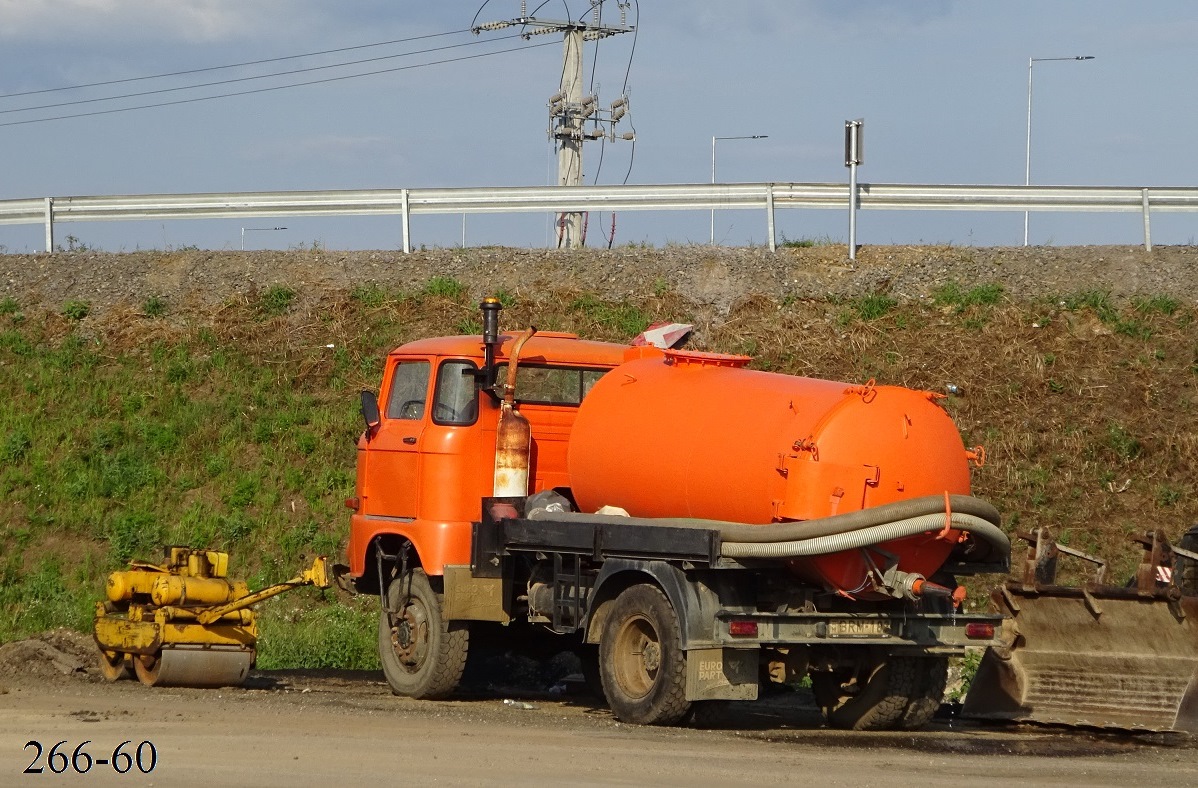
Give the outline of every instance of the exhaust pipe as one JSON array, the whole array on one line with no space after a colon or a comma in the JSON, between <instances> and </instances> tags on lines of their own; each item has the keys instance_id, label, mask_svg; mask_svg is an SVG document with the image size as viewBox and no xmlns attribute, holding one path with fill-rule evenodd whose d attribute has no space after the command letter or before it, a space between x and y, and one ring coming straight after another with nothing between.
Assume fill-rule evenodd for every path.
<instances>
[{"instance_id":1,"label":"exhaust pipe","mask_svg":"<svg viewBox=\"0 0 1198 788\"><path fill-rule=\"evenodd\" d=\"M494 478L494 496L499 497L522 497L528 495L531 442L531 429L529 423L514 407L514 397L519 356L525 343L536 333L535 325L522 334L514 343L508 360L507 377L497 425Z\"/></svg>"},{"instance_id":2,"label":"exhaust pipe","mask_svg":"<svg viewBox=\"0 0 1198 788\"><path fill-rule=\"evenodd\" d=\"M484 298L480 305L483 321L484 364L482 387L484 391L493 392L497 376L495 359L499 345L499 314L502 309L501 301L497 298L492 296Z\"/></svg>"}]
</instances>

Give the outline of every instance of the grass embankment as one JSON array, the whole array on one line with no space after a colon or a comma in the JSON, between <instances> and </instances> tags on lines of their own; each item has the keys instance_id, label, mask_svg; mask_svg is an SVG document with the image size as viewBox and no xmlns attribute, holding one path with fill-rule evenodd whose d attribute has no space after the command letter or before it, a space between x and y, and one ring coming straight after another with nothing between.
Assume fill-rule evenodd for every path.
<instances>
[{"instance_id":1,"label":"grass embankment","mask_svg":"<svg viewBox=\"0 0 1198 788\"><path fill-rule=\"evenodd\" d=\"M418 293L389 293L374 286L302 299L279 285L209 313L176 313L162 299L150 299L141 309L88 317L88 304L72 301L51 311L6 300L0 311L0 642L57 626L86 630L106 572L133 558L155 558L164 543L229 549L233 572L257 587L293 575L305 554L327 553L339 561L348 522L342 500L352 493L359 388L375 388L386 349L419 336L478 331L476 297L452 279L434 278ZM1198 330L1194 309L1163 298L1114 305L1103 293L1065 294L1036 303L1009 304L999 287L943 288L931 303L897 303L885 294L841 302L791 302L759 297L739 302L727 316L712 316L659 282L640 299L614 303L586 293L554 292L519 300L505 294L505 324L571 330L591 338L627 340L655 319L694 321L699 329L698 349L752 354L761 369L857 382L869 379L943 392L952 384L960 393L945 400L969 444L985 444L989 462L974 473L975 491L1003 510L1008 530L1051 524L1065 543L1113 558L1116 578L1129 572L1137 557L1126 536L1158 525L1176 537L1196 518ZM265 667L366 667L376 664L373 599L344 602L308 589L263 604L260 664Z\"/></svg>"}]
</instances>

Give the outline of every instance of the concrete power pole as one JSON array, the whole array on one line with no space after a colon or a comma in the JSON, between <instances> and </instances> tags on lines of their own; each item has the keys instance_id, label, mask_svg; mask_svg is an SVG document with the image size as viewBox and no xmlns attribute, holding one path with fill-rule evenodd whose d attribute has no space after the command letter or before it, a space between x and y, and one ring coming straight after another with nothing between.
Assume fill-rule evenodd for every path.
<instances>
[{"instance_id":1,"label":"concrete power pole","mask_svg":"<svg viewBox=\"0 0 1198 788\"><path fill-rule=\"evenodd\" d=\"M621 13L621 24L616 26L601 25L600 8L604 0L590 0L593 20L589 23L581 20L547 20L525 15L526 3L521 3L521 15L514 19L487 23L471 28L475 34L515 26L524 27L522 37L559 32L564 34L563 59L559 89L549 100L550 135L556 142L558 153L557 185L565 187L582 185L583 180L583 142L604 139L615 142L615 125L628 111L628 96L622 96L611 104L610 108L600 108L598 96L583 94L583 44L635 29L624 23L629 2L616 1ZM578 212L562 212L557 218L557 247L562 248L580 248L584 243L583 214ZM619 139L633 140L633 133L624 133Z\"/></svg>"},{"instance_id":2,"label":"concrete power pole","mask_svg":"<svg viewBox=\"0 0 1198 788\"><path fill-rule=\"evenodd\" d=\"M583 116L582 111L560 113L557 128L550 131L558 140L558 186L577 186L582 184ZM582 90L583 70L582 48L584 32L580 29L566 30L564 35L563 68L559 95L565 107L581 107L583 100ZM561 213L558 220L558 248L580 248L583 242L582 213ZM551 100L551 119L553 104Z\"/></svg>"}]
</instances>

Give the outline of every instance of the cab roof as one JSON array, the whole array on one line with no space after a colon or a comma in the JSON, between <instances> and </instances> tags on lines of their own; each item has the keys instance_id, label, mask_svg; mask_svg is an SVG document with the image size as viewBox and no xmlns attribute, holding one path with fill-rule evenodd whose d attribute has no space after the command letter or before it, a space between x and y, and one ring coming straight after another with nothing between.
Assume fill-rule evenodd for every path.
<instances>
[{"instance_id":1,"label":"cab roof","mask_svg":"<svg viewBox=\"0 0 1198 788\"><path fill-rule=\"evenodd\" d=\"M519 357L523 363L552 363L585 366L615 367L624 361L628 345L579 339L574 333L546 331L537 333L526 342ZM479 359L483 357L483 339L481 334L420 339L404 344L392 350L390 356L431 355L445 357L463 357ZM496 355L499 362L506 361L507 354L518 335L513 333L504 333L499 336L500 344Z\"/></svg>"}]
</instances>

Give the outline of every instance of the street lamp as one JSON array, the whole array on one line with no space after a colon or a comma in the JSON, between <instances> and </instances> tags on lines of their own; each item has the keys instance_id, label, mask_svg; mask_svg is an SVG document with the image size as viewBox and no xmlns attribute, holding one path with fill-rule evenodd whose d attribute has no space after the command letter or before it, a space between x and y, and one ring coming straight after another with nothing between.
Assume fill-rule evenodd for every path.
<instances>
[{"instance_id":1,"label":"street lamp","mask_svg":"<svg viewBox=\"0 0 1198 788\"><path fill-rule=\"evenodd\" d=\"M714 186L716 182L716 144L718 140L755 140L768 138L768 135L749 135L745 136L712 136L712 143L711 172L711 182ZM713 206L711 213L711 221L710 244L714 246L714 222L715 210Z\"/></svg>"},{"instance_id":2,"label":"street lamp","mask_svg":"<svg viewBox=\"0 0 1198 788\"><path fill-rule=\"evenodd\" d=\"M248 231L252 232L257 231L280 231L287 230L287 227L263 227L261 228L241 227L241 250L245 251L245 233Z\"/></svg>"},{"instance_id":3,"label":"street lamp","mask_svg":"<svg viewBox=\"0 0 1198 788\"><path fill-rule=\"evenodd\" d=\"M1057 61L1080 61L1093 60L1094 56L1074 56L1070 57L1058 57L1040 58L1030 57L1028 64L1027 118L1027 137L1025 167L1025 186L1030 186L1031 136L1032 105L1033 68L1034 62ZM1024 234L1023 245L1028 247L1029 241L1028 227L1029 223L1029 212L1025 210L1024 223Z\"/></svg>"}]
</instances>

